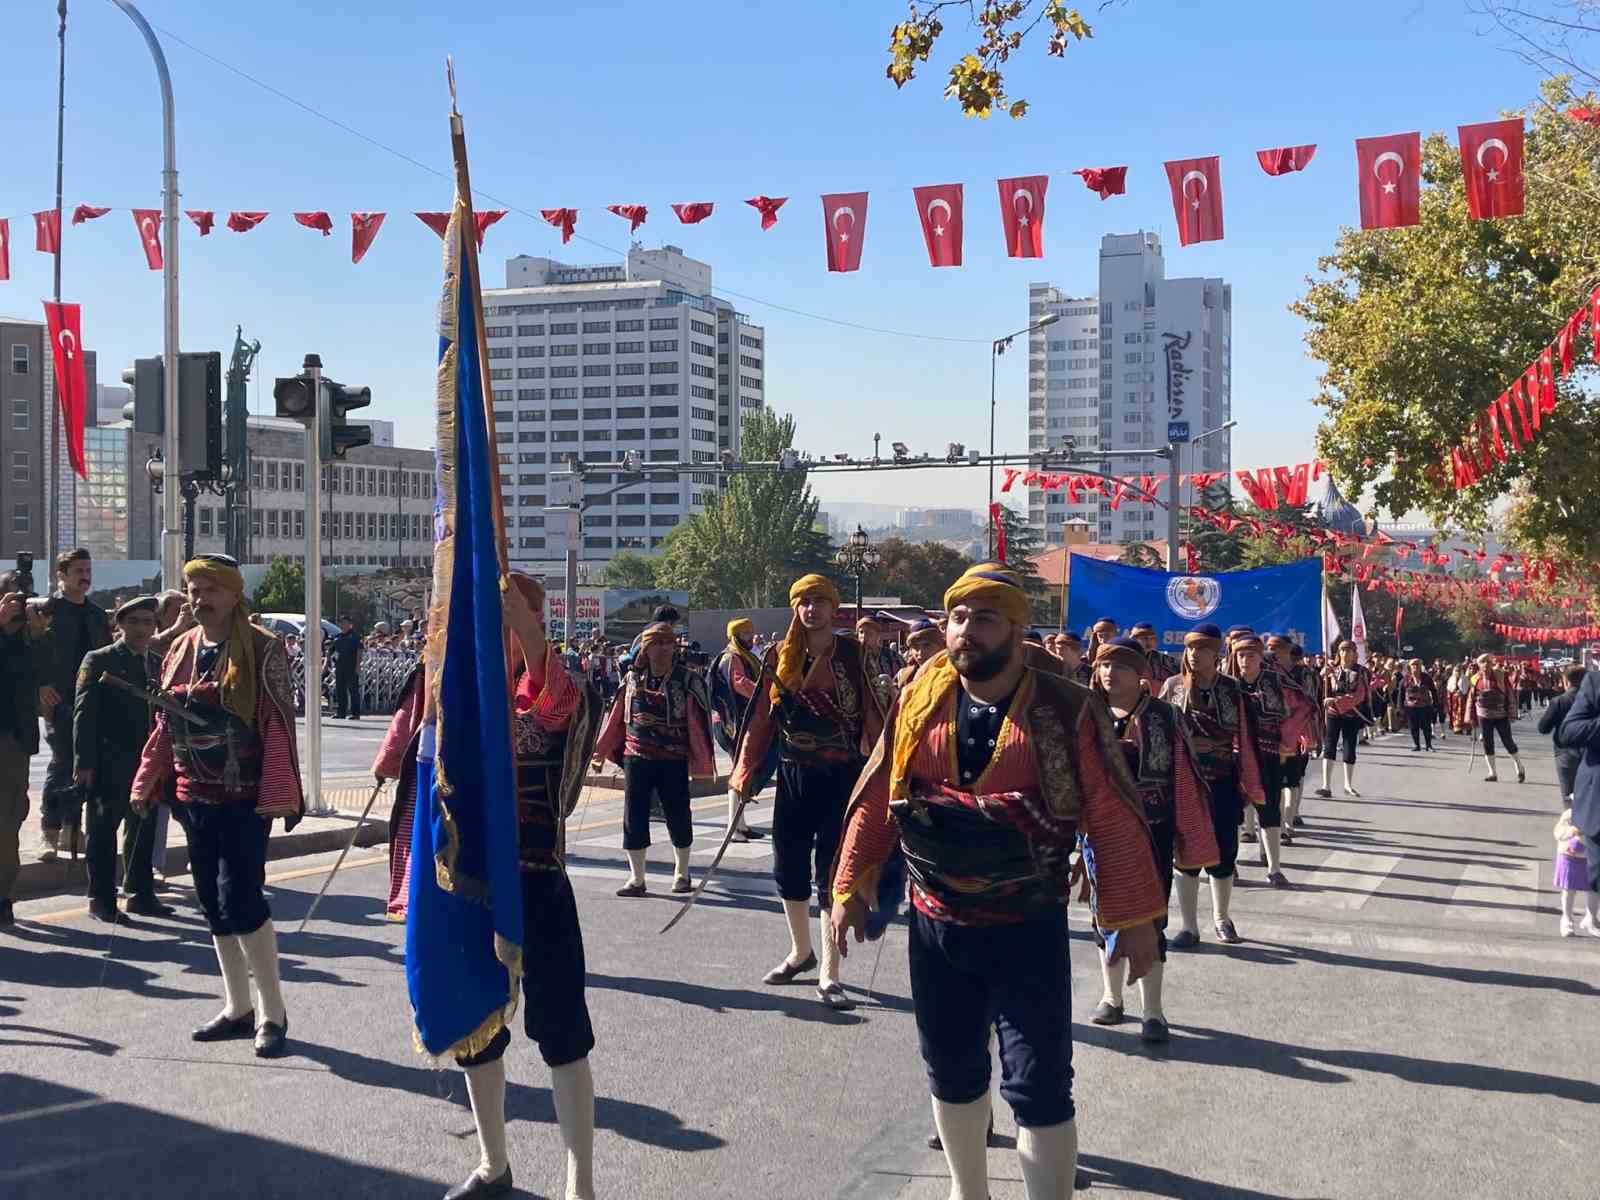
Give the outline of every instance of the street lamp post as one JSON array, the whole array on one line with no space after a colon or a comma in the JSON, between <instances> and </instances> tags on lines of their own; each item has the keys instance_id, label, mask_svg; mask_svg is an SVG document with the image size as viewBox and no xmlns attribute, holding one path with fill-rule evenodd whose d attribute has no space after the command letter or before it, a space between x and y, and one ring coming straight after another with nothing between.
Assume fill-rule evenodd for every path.
<instances>
[{"instance_id":1,"label":"street lamp post","mask_svg":"<svg viewBox=\"0 0 1600 1200\"><path fill-rule=\"evenodd\" d=\"M1180 482L1179 442L1169 442L1167 449L1169 472L1168 540L1167 567L1169 573L1175 574L1179 572L1179 522L1182 506L1180 502ZM1196 435L1187 443L1192 446L1208 438L1230 430L1237 425L1237 420L1230 420L1221 425Z\"/></svg>"},{"instance_id":2,"label":"street lamp post","mask_svg":"<svg viewBox=\"0 0 1600 1200\"><path fill-rule=\"evenodd\" d=\"M870 544L870 538L859 524L857 530L850 535L845 544L836 552L835 563L854 580L856 619L861 620L863 603L863 583L865 576L877 569L881 562L881 556L878 550Z\"/></svg>"},{"instance_id":3,"label":"street lamp post","mask_svg":"<svg viewBox=\"0 0 1600 1200\"><path fill-rule=\"evenodd\" d=\"M1058 313L1047 313L1036 322L1021 330L993 341L991 353L991 406L989 438L989 454L992 460L995 454L996 440L997 388L997 358L1007 350L1015 338L1042 329L1059 321L1060 317ZM989 514L988 545L987 558L994 559L993 507L995 500L994 465L992 461L989 465L988 494Z\"/></svg>"}]
</instances>

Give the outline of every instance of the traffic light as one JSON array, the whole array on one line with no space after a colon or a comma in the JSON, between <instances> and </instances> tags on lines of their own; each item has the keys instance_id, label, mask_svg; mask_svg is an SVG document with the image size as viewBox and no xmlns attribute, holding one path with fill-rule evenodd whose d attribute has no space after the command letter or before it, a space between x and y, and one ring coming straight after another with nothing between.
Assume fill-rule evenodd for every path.
<instances>
[{"instance_id":1,"label":"traffic light","mask_svg":"<svg viewBox=\"0 0 1600 1200\"><path fill-rule=\"evenodd\" d=\"M344 458L349 450L371 444L372 440L371 426L364 424L351 424L346 419L346 414L351 410L368 406L372 400L370 387L348 386L324 379L323 388L325 404L319 405L319 421L323 436L322 446L324 457Z\"/></svg>"},{"instance_id":2,"label":"traffic light","mask_svg":"<svg viewBox=\"0 0 1600 1200\"><path fill-rule=\"evenodd\" d=\"M178 366L179 452L178 473L203 482L220 479L222 468L222 372L220 351L180 353ZM164 360L159 357L137 359L132 367L123 370L122 380L133 388L134 400L122 410L136 432L159 436L164 434L165 421Z\"/></svg>"},{"instance_id":3,"label":"traffic light","mask_svg":"<svg viewBox=\"0 0 1600 1200\"><path fill-rule=\"evenodd\" d=\"M275 406L275 415L280 418L304 422L316 413L316 400L308 374L291 377L280 377L275 380L273 391Z\"/></svg>"}]
</instances>

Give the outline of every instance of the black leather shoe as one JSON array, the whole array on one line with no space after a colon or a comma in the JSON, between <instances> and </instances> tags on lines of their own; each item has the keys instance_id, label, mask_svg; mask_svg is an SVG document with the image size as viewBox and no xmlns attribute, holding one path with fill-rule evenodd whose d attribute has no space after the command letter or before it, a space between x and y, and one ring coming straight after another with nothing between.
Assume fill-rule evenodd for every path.
<instances>
[{"instance_id":1,"label":"black leather shoe","mask_svg":"<svg viewBox=\"0 0 1600 1200\"><path fill-rule=\"evenodd\" d=\"M156 917L169 917L175 915L176 909L162 903L152 893L141 893L129 897L125 903L125 911L136 915Z\"/></svg>"},{"instance_id":2,"label":"black leather shoe","mask_svg":"<svg viewBox=\"0 0 1600 1200\"><path fill-rule=\"evenodd\" d=\"M766 835L764 832L751 827L747 827L739 831L745 841L758 840L763 839Z\"/></svg>"},{"instance_id":3,"label":"black leather shoe","mask_svg":"<svg viewBox=\"0 0 1600 1200\"><path fill-rule=\"evenodd\" d=\"M1148 1018L1142 1021L1140 1037L1141 1042L1148 1044L1166 1044L1169 1040L1169 1030L1166 1020L1159 1018Z\"/></svg>"},{"instance_id":4,"label":"black leather shoe","mask_svg":"<svg viewBox=\"0 0 1600 1200\"><path fill-rule=\"evenodd\" d=\"M1169 939L1169 948L1180 949L1192 948L1198 945L1201 940L1196 932L1184 929L1180 929L1178 933Z\"/></svg>"},{"instance_id":5,"label":"black leather shoe","mask_svg":"<svg viewBox=\"0 0 1600 1200\"><path fill-rule=\"evenodd\" d=\"M647 895L647 886L642 883L628 883L616 891L617 897L630 898L641 897Z\"/></svg>"},{"instance_id":6,"label":"black leather shoe","mask_svg":"<svg viewBox=\"0 0 1600 1200\"><path fill-rule=\"evenodd\" d=\"M798 976L817 967L817 961L814 951L798 964L791 964L786 961L767 973L763 978L764 983L771 985L792 983Z\"/></svg>"},{"instance_id":7,"label":"black leather shoe","mask_svg":"<svg viewBox=\"0 0 1600 1200\"><path fill-rule=\"evenodd\" d=\"M10 926L15 924L14 903L11 899L0 900L0 926Z\"/></svg>"},{"instance_id":8,"label":"black leather shoe","mask_svg":"<svg viewBox=\"0 0 1600 1200\"><path fill-rule=\"evenodd\" d=\"M825 988L819 987L817 990L819 998L824 1005L835 1011L851 1011L857 1007L856 1002L848 996L840 984L834 983Z\"/></svg>"},{"instance_id":9,"label":"black leather shoe","mask_svg":"<svg viewBox=\"0 0 1600 1200\"><path fill-rule=\"evenodd\" d=\"M687 876L675 877L670 890L674 894L683 894L691 892L693 890L691 882Z\"/></svg>"},{"instance_id":10,"label":"black leather shoe","mask_svg":"<svg viewBox=\"0 0 1600 1200\"><path fill-rule=\"evenodd\" d=\"M108 903L91 901L89 908L89 915L94 919L101 922L122 925L129 924L127 917L118 908L114 900Z\"/></svg>"},{"instance_id":11,"label":"black leather shoe","mask_svg":"<svg viewBox=\"0 0 1600 1200\"><path fill-rule=\"evenodd\" d=\"M230 1018L224 1014L220 1014L191 1032L191 1039L197 1042L212 1042L247 1038L253 1036L255 1025L254 1010L235 1018Z\"/></svg>"},{"instance_id":12,"label":"black leather shoe","mask_svg":"<svg viewBox=\"0 0 1600 1200\"><path fill-rule=\"evenodd\" d=\"M282 1057L286 1050L287 1019L286 1014L282 1024L264 1022L255 1030L254 1045L254 1052L257 1057L266 1058Z\"/></svg>"},{"instance_id":13,"label":"black leather shoe","mask_svg":"<svg viewBox=\"0 0 1600 1200\"><path fill-rule=\"evenodd\" d=\"M1123 1005L1114 1005L1102 1000L1093 1011L1090 1018L1091 1023L1103 1026L1109 1026L1119 1024L1123 1021L1125 1011Z\"/></svg>"},{"instance_id":14,"label":"black leather shoe","mask_svg":"<svg viewBox=\"0 0 1600 1200\"><path fill-rule=\"evenodd\" d=\"M511 1194L513 1187L512 1169L508 1165L505 1171L495 1180L486 1180L475 1171L462 1183L453 1188L445 1195L444 1200L475 1200L479 1198L496 1197Z\"/></svg>"}]
</instances>

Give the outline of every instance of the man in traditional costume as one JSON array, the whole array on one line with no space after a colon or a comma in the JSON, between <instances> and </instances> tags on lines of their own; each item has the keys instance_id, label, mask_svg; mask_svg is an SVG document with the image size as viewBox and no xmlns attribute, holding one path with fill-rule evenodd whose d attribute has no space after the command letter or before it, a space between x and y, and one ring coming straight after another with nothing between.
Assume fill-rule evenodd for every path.
<instances>
[{"instance_id":1,"label":"man in traditional costume","mask_svg":"<svg viewBox=\"0 0 1600 1200\"><path fill-rule=\"evenodd\" d=\"M707 677L712 709L712 735L718 746L730 755L735 751L738 731L761 678L762 666L760 657L753 651L754 623L747 618L739 618L726 623L727 645L712 665ZM775 744L771 749L752 788L753 794L764 790L777 770L778 754ZM761 838L766 834L750 827L741 815L732 839L739 843ZM728 822L732 823L739 808L739 794L730 788L728 792Z\"/></svg>"},{"instance_id":2,"label":"man in traditional costume","mask_svg":"<svg viewBox=\"0 0 1600 1200\"><path fill-rule=\"evenodd\" d=\"M1240 940L1230 914L1240 827L1245 803L1264 804L1250 711L1238 682L1219 672L1222 634L1215 624L1201 624L1187 633L1180 675L1166 681L1161 697L1181 713L1199 771L1208 788L1219 861L1207 869L1215 935L1224 944L1237 944ZM1176 948L1188 948L1198 944L1198 868L1182 868L1176 882L1182 927L1169 943Z\"/></svg>"},{"instance_id":3,"label":"man in traditional costume","mask_svg":"<svg viewBox=\"0 0 1600 1200\"><path fill-rule=\"evenodd\" d=\"M389 884L385 915L389 921L404 921L409 897L412 841L416 802L416 756L426 708L426 674L424 660L420 658L403 683L398 702L373 765L375 781L395 780L397 784L389 820Z\"/></svg>"},{"instance_id":4,"label":"man in traditional costume","mask_svg":"<svg viewBox=\"0 0 1600 1200\"><path fill-rule=\"evenodd\" d=\"M1282 870L1281 843L1283 815L1283 781L1285 767L1299 754L1301 737L1311 713L1311 702L1276 669L1265 666L1265 646L1255 634L1243 634L1234 640L1228 655L1227 674L1237 680L1248 706L1253 741L1246 751L1255 756L1264 800L1254 814L1259 822L1263 865L1267 868L1269 884L1277 889L1291 886Z\"/></svg>"},{"instance_id":5,"label":"man in traditional costume","mask_svg":"<svg viewBox=\"0 0 1600 1200\"><path fill-rule=\"evenodd\" d=\"M757 772L774 740L781 746L773 824L774 873L791 939L789 954L763 978L767 984L786 984L818 965L810 939L809 900L815 886L821 917L822 959L817 988L820 999L831 1008L844 1011L855 1006L839 982L839 954L828 917L832 894L830 884L847 801L868 751L882 733L884 713L874 689L863 686L865 666L858 642L835 636L832 619L841 599L835 586L823 576L812 574L795 581L789 593L794 615L784 640L767 654L764 666L769 685L758 690L730 784L742 798L752 795Z\"/></svg>"},{"instance_id":6,"label":"man in traditional costume","mask_svg":"<svg viewBox=\"0 0 1600 1200\"><path fill-rule=\"evenodd\" d=\"M1090 681L1090 666L1084 657L1084 645L1082 639L1075 632L1068 630L1058 634L1057 655L1061 662L1060 674L1064 677L1075 681L1087 686Z\"/></svg>"},{"instance_id":7,"label":"man in traditional costume","mask_svg":"<svg viewBox=\"0 0 1600 1200\"><path fill-rule=\"evenodd\" d=\"M1132 982L1144 976L1158 954L1155 924L1165 909L1141 801L1103 703L1084 688L1027 666L1021 642L1029 617L1028 599L1015 572L980 563L945 593L947 652L926 665L896 701L887 729L855 788L835 879L834 935L843 947L851 931L861 941L881 868L899 844L912 879L909 950L912 997L937 1126L952 1179L951 1200L983 1200L988 1194L985 1136L990 1112L990 1028L995 1026L1003 1065L1002 1092L1017 1120L1019 1159L1028 1200L1062 1200L1073 1188L1077 1145L1072 1090L1067 893L1070 857L1080 832L1093 846L1100 925L1109 934L1111 964L1128 960Z\"/></svg>"},{"instance_id":8,"label":"man in traditional costume","mask_svg":"<svg viewBox=\"0 0 1600 1200\"><path fill-rule=\"evenodd\" d=\"M1092 677L1092 669L1100 645L1117 638L1120 633L1120 627L1114 619L1104 616L1095 620L1090 628L1087 642L1083 652L1083 662L1081 666L1082 681L1087 685Z\"/></svg>"},{"instance_id":9,"label":"man in traditional costume","mask_svg":"<svg viewBox=\"0 0 1600 1200\"><path fill-rule=\"evenodd\" d=\"M1178 661L1171 655L1160 650L1157 630L1151 621L1141 620L1130 626L1130 635L1147 657L1150 669L1150 687L1158 692L1167 679L1180 673Z\"/></svg>"},{"instance_id":10,"label":"man in traditional costume","mask_svg":"<svg viewBox=\"0 0 1600 1200\"><path fill-rule=\"evenodd\" d=\"M1323 670L1322 686L1325 738L1322 756L1322 785L1315 794L1323 798L1331 797L1330 777L1332 765L1342 742L1344 770L1344 791L1347 796L1360 797L1354 781L1358 737L1370 721L1362 712L1371 695L1371 676L1367 668L1359 664L1356 643L1346 638L1337 645L1335 661Z\"/></svg>"},{"instance_id":11,"label":"man in traditional costume","mask_svg":"<svg viewBox=\"0 0 1600 1200\"><path fill-rule=\"evenodd\" d=\"M565 869L565 824L578 799L596 735L598 701L592 687L564 667L558 649L545 638L543 585L531 576L513 571L503 597L504 621L512 634L510 666L514 681L512 728L516 772L518 837L523 909L523 1028L550 1069L552 1098L567 1158L566 1200L593 1200L594 1086L588 1056L596 1042L585 996L585 954L574 894ZM484 1048L455 1059L464 1070L481 1153L480 1166L445 1197L452 1200L508 1195L514 1186L506 1148L504 1055L510 1043L510 1030L502 1025ZM434 725L430 719L422 726L412 755L432 761Z\"/></svg>"},{"instance_id":12,"label":"man in traditional costume","mask_svg":"<svg viewBox=\"0 0 1600 1200\"><path fill-rule=\"evenodd\" d=\"M929 661L944 649L944 632L931 620L925 617L913 621L906 634L906 649L907 665L898 672L895 681L896 695L909 683L922 664Z\"/></svg>"},{"instance_id":13,"label":"man in traditional costume","mask_svg":"<svg viewBox=\"0 0 1600 1200\"><path fill-rule=\"evenodd\" d=\"M1093 689L1106 701L1118 741L1139 791L1154 848L1156 866L1165 896L1170 900L1174 867L1196 870L1215 865L1219 859L1205 788L1196 771L1180 716L1169 704L1150 695L1151 659L1140 638L1118 639L1099 647ZM1167 915L1164 911L1159 919L1159 959L1140 982L1142 1011L1141 1041L1158 1045L1170 1039L1162 1001ZM1105 937L1097 922L1095 932L1104 983L1103 997L1090 1019L1097 1025L1116 1025L1124 1019L1125 964L1109 962Z\"/></svg>"},{"instance_id":14,"label":"man in traditional costume","mask_svg":"<svg viewBox=\"0 0 1600 1200\"><path fill-rule=\"evenodd\" d=\"M183 572L196 626L175 639L162 664L162 687L201 723L196 724L165 710L158 711L131 789L134 810L146 815L158 800L169 802L186 833L195 894L210 928L224 986L224 1009L191 1034L200 1043L253 1036L256 1056L277 1057L284 1053L288 1020L280 988L276 934L263 891L268 839L273 819L281 817L291 830L305 811L297 759L294 705L286 652L281 639L250 623L242 575L231 556L207 554L188 561Z\"/></svg>"},{"instance_id":15,"label":"man in traditional costume","mask_svg":"<svg viewBox=\"0 0 1600 1200\"><path fill-rule=\"evenodd\" d=\"M1511 722L1515 714L1517 701L1516 687L1503 667L1497 665L1492 655L1482 654L1477 661L1477 669L1471 675L1467 697L1470 714L1480 728L1483 741L1483 752L1487 766L1485 781L1497 781L1495 745L1497 735L1516 769L1518 783L1525 782L1526 774L1518 756L1519 750L1511 731Z\"/></svg>"},{"instance_id":16,"label":"man in traditional costume","mask_svg":"<svg viewBox=\"0 0 1600 1200\"><path fill-rule=\"evenodd\" d=\"M674 627L658 621L641 632L641 651L630 668L602 727L594 752L596 760L610 760L624 772L623 848L629 865L629 878L616 895L629 898L646 896L645 860L651 842L650 819L652 800L659 801L674 852L673 894L690 892L689 864L694 835L690 801L691 779L714 780L716 769L711 737L710 702L702 676L688 669L680 656Z\"/></svg>"},{"instance_id":17,"label":"man in traditional costume","mask_svg":"<svg viewBox=\"0 0 1600 1200\"><path fill-rule=\"evenodd\" d=\"M1322 742L1322 710L1319 673L1306 661L1302 648L1285 635L1271 634L1265 639L1269 656L1267 665L1279 670L1288 686L1298 691L1307 703L1299 708L1300 717L1291 716L1285 723L1283 731L1285 746L1294 741L1296 753L1283 764L1281 775L1283 798L1281 845L1293 845L1294 830L1303 824L1299 813L1306 771L1312 754L1320 750Z\"/></svg>"}]
</instances>

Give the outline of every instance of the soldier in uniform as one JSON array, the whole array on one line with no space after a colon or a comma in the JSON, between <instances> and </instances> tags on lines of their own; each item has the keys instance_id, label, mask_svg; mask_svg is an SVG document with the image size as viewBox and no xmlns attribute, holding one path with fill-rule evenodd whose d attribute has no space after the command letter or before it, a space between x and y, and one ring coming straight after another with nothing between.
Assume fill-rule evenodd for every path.
<instances>
[{"instance_id":1,"label":"soldier in uniform","mask_svg":"<svg viewBox=\"0 0 1600 1200\"><path fill-rule=\"evenodd\" d=\"M153 687L158 665L149 645L156 632L157 597L146 595L129 600L117 608L114 619L121 638L84 656L77 676L73 719L74 777L88 799L87 846L88 890L91 916L110 923L120 920L116 902L117 831L122 827L123 889L129 914L167 917L175 911L155 898L152 860L156 819L132 814L130 792L153 717L148 702L105 681L111 675L143 690Z\"/></svg>"}]
</instances>

